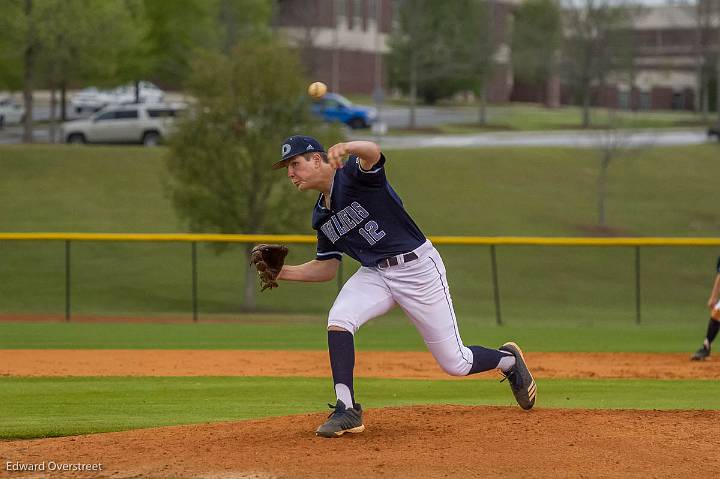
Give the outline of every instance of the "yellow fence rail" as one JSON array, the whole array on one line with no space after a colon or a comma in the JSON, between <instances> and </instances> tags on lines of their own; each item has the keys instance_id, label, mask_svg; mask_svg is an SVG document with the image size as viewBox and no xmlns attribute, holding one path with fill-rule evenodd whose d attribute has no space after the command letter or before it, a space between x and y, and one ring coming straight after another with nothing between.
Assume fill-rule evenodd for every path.
<instances>
[{"instance_id":1,"label":"yellow fence rail","mask_svg":"<svg viewBox=\"0 0 720 479\"><path fill-rule=\"evenodd\" d=\"M197 268L197 244L212 242L239 243L269 243L314 244L316 240L315 236L308 235L226 234L136 234L114 233L0 233L0 241L63 241L65 245L65 319L70 322L71 312L71 291L72 287L71 246L74 241L97 242L185 242L190 243L193 321L198 321ZM588 237L525 237L507 236L487 237L465 236L432 236L428 238L436 245L464 245L489 246L496 319L498 325L502 325L501 299L497 263L496 247L506 245L545 246L562 246L633 247L635 254L635 279L636 323L641 324L641 285L640 280L641 258L640 251L641 247L708 246L720 246L720 238L676 237L618 237L610 238ZM342 265L338 275L338 289L342 288Z\"/></svg>"},{"instance_id":2,"label":"yellow fence rail","mask_svg":"<svg viewBox=\"0 0 720 479\"><path fill-rule=\"evenodd\" d=\"M0 241L9 240L32 241L107 241L130 242L221 242L244 243L280 243L313 244L317 241L314 235L235 234L167 234L103 233L0 233ZM429 238L435 245L524 245L547 246L720 246L720 238L684 237L542 237L507 236L484 237L476 236L430 236Z\"/></svg>"}]
</instances>

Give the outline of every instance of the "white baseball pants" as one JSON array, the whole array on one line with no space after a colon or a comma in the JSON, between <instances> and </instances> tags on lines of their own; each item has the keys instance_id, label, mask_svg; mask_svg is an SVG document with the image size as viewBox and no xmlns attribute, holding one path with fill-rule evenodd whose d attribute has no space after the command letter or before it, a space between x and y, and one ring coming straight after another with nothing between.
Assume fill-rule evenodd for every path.
<instances>
[{"instance_id":1,"label":"white baseball pants","mask_svg":"<svg viewBox=\"0 0 720 479\"><path fill-rule=\"evenodd\" d=\"M398 257L400 264L386 268L362 267L345 283L329 313L328 325L342 328L353 334L364 324L370 320L386 313L397 304L403 309L422 336L426 345L442 369L450 375L463 376L468 374L473 364L473 352L462 343L458 329L442 258L429 240L414 251L419 259L403 264L402 255Z\"/></svg>"}]
</instances>

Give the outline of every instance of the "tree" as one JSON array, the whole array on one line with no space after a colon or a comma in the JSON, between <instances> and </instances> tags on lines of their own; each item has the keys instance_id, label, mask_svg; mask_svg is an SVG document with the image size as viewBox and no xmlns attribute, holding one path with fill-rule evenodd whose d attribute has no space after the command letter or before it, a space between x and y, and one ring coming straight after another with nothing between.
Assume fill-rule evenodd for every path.
<instances>
[{"instance_id":1,"label":"tree","mask_svg":"<svg viewBox=\"0 0 720 479\"><path fill-rule=\"evenodd\" d=\"M190 73L190 59L194 50L200 49L221 51L229 53L240 38L247 37L268 27L272 12L272 3L265 0L175 0L171 1L143 0L136 16L144 23L145 32L143 40L135 54L130 57L141 61L123 65L123 76L128 80L137 80L144 77L152 78L165 85L181 86Z\"/></svg>"},{"instance_id":2,"label":"tree","mask_svg":"<svg viewBox=\"0 0 720 479\"><path fill-rule=\"evenodd\" d=\"M193 232L241 233L278 233L298 230L307 223L307 211L298 201L285 175L268 167L279 157L279 147L283 139L291 134L312 131L304 91L306 86L297 57L291 50L268 35L243 41L228 55L217 52L200 52L193 61L188 90L196 99L191 111L172 141L167 161L168 179L168 192L178 214ZM253 308L256 285L253 272L249 267L246 271L245 308Z\"/></svg>"},{"instance_id":3,"label":"tree","mask_svg":"<svg viewBox=\"0 0 720 479\"><path fill-rule=\"evenodd\" d=\"M559 51L562 39L561 11L559 0L525 0L515 12L512 42L512 57L514 74L523 79L539 85L543 83L546 87L545 102L546 106L553 107L559 105L559 95L557 77Z\"/></svg>"},{"instance_id":4,"label":"tree","mask_svg":"<svg viewBox=\"0 0 720 479\"><path fill-rule=\"evenodd\" d=\"M24 103L26 112L24 121L23 142L33 142L32 122L33 110L33 91L37 75L37 58L42 45L39 33L46 26L49 19L44 11L52 2L35 2L31 0L9 0L3 4L3 13L0 17L0 27L3 57L3 67L8 67L19 73L10 77L11 82L19 80L22 86Z\"/></svg>"},{"instance_id":5,"label":"tree","mask_svg":"<svg viewBox=\"0 0 720 479\"><path fill-rule=\"evenodd\" d=\"M629 158L632 154L652 146L652 142L648 141L644 143L639 140L631 141L632 130L622 128L622 120L617 111L609 108L607 123L599 134L595 147L599 157L599 166L596 186L597 210L597 224L602 231L608 228L606 209L609 174L609 169L612 163L623 158Z\"/></svg>"},{"instance_id":6,"label":"tree","mask_svg":"<svg viewBox=\"0 0 720 479\"><path fill-rule=\"evenodd\" d=\"M457 0L450 2L439 2L431 0L399 0L398 17L398 27L389 39L390 47L391 82L410 94L410 105L409 127L414 129L417 99L419 94L429 103L464 89L472 88L473 79L477 78L482 57L478 52L480 39L485 32L484 11L479 0Z\"/></svg>"},{"instance_id":7,"label":"tree","mask_svg":"<svg viewBox=\"0 0 720 479\"><path fill-rule=\"evenodd\" d=\"M566 0L566 8L564 12L564 25L565 33L562 45L562 71L568 83L573 86L582 108L582 126L587 128L590 124L591 91L593 87L603 87L608 75L612 72L616 73L630 68L627 52L632 48L632 22L641 10L632 1L618 0Z\"/></svg>"},{"instance_id":8,"label":"tree","mask_svg":"<svg viewBox=\"0 0 720 479\"><path fill-rule=\"evenodd\" d=\"M487 94L488 81L494 64L495 43L495 27L493 23L494 16L492 9L492 4L483 0L469 0L462 3L459 9L454 11L456 15L455 27L453 31L454 38L449 42L456 47L455 60L466 66L465 71L458 72L462 80L458 83L460 88L469 89L479 98L478 123L482 125L486 124Z\"/></svg>"},{"instance_id":9,"label":"tree","mask_svg":"<svg viewBox=\"0 0 720 479\"><path fill-rule=\"evenodd\" d=\"M61 119L66 120L66 89L69 84L80 84L86 82L110 82L117 76L119 63L124 55L140 43L142 32L130 13L127 2L123 0L65 0L46 3L46 15L53 19L38 34L41 47L38 56L38 69L44 80L40 86L47 86L51 91L51 141L54 141L54 133L57 89L61 91Z\"/></svg>"},{"instance_id":10,"label":"tree","mask_svg":"<svg viewBox=\"0 0 720 479\"><path fill-rule=\"evenodd\" d=\"M33 110L33 91L37 86L49 87L53 92L59 88L63 91L68 83L113 77L117 75L118 60L139 40L139 36L135 34L129 13L132 0L10 0L4 4L4 13L0 18L0 31L4 32L0 40L0 65L3 70L20 73L3 76L4 83L12 87L22 87L26 112L23 138L25 142L32 142Z\"/></svg>"}]
</instances>

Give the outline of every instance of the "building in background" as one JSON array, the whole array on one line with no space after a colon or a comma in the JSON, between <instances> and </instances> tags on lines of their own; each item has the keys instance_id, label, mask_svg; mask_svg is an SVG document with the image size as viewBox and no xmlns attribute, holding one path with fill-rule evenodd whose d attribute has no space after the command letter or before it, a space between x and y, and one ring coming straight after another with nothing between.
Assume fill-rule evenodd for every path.
<instances>
[{"instance_id":1,"label":"building in background","mask_svg":"<svg viewBox=\"0 0 720 479\"><path fill-rule=\"evenodd\" d=\"M636 54L635 62L636 70L634 84L619 81L615 86L615 91L605 98L603 103L621 108L694 110L701 111L703 104L707 107L715 94L709 84L717 78L717 72L714 66L720 50L720 0L703 0L694 5L677 5L648 8L635 22L634 31Z\"/></svg>"},{"instance_id":2,"label":"building in background","mask_svg":"<svg viewBox=\"0 0 720 479\"><path fill-rule=\"evenodd\" d=\"M720 0L702 0L696 5L681 4L647 7L635 21L633 35L635 39L635 60L632 75L610 75L605 87L596 86L593 96L593 105L625 109L653 109L700 110L715 106L714 83L718 73L714 65L720 47ZM275 28L288 37L299 50L310 77L327 83L333 92L370 94L387 90L386 57L396 4L396 0L279 0L275 18ZM523 83L513 78L511 40L514 9L522 0L487 0L491 21L491 37L495 47L494 64L488 88L488 100L493 103L513 101L542 101L547 86ZM560 86L562 104L574 104L573 91L566 85Z\"/></svg>"},{"instance_id":3,"label":"building in background","mask_svg":"<svg viewBox=\"0 0 720 479\"><path fill-rule=\"evenodd\" d=\"M632 34L633 40L633 67L631 72L619 72L609 75L605 86L595 86L591 103L595 106L637 110L664 109L701 111L715 104L714 84L718 75L715 64L720 45L720 0L701 0L697 5L680 4L646 7L634 22ZM535 101L542 96L544 86L515 82L511 101ZM561 87L561 99L563 104L575 104L574 92L564 83Z\"/></svg>"},{"instance_id":4,"label":"building in background","mask_svg":"<svg viewBox=\"0 0 720 479\"><path fill-rule=\"evenodd\" d=\"M380 88L386 89L386 80L384 56L388 53L388 38L392 28L393 0L279 0L275 19L275 27L291 41L299 50L309 75L312 79L326 82L332 91L346 93L362 93L371 94Z\"/></svg>"},{"instance_id":5,"label":"building in background","mask_svg":"<svg viewBox=\"0 0 720 479\"><path fill-rule=\"evenodd\" d=\"M388 40L392 30L397 4L394 0L279 0L274 23L277 30L285 35L301 52L303 62L311 78L326 82L332 91L344 93L356 93L373 94L380 88L387 91L387 78L385 66L385 56L389 53ZM509 40L512 7L520 0L493 0L488 2L492 20L492 38L496 45L495 66L489 85L488 98L492 103L509 101L512 88L512 73Z\"/></svg>"}]
</instances>

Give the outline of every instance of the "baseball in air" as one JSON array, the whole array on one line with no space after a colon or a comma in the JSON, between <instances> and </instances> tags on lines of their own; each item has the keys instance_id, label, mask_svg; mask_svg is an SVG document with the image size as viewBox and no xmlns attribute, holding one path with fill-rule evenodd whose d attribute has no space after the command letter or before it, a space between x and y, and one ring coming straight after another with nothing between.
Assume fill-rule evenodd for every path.
<instances>
[{"instance_id":1,"label":"baseball in air","mask_svg":"<svg viewBox=\"0 0 720 479\"><path fill-rule=\"evenodd\" d=\"M314 82L308 86L308 93L310 97L318 99L324 96L327 91L327 87L325 83L321 82Z\"/></svg>"}]
</instances>

